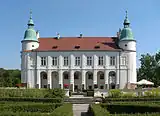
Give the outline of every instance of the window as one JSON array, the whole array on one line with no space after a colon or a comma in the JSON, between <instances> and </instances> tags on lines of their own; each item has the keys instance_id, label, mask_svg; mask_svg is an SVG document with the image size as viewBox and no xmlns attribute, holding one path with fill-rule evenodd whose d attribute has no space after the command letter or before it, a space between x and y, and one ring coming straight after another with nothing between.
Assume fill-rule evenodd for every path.
<instances>
[{"instance_id":1,"label":"window","mask_svg":"<svg viewBox=\"0 0 160 116\"><path fill-rule=\"evenodd\" d=\"M121 58L121 65L126 65L126 58L127 57L123 56Z\"/></svg>"},{"instance_id":2,"label":"window","mask_svg":"<svg viewBox=\"0 0 160 116\"><path fill-rule=\"evenodd\" d=\"M100 74L100 79L104 79L104 74Z\"/></svg>"},{"instance_id":3,"label":"window","mask_svg":"<svg viewBox=\"0 0 160 116\"><path fill-rule=\"evenodd\" d=\"M110 59L110 65L113 66L115 65L115 56L111 56Z\"/></svg>"},{"instance_id":4,"label":"window","mask_svg":"<svg viewBox=\"0 0 160 116\"><path fill-rule=\"evenodd\" d=\"M104 57L102 56L100 56L98 60L98 65L103 65L104 63Z\"/></svg>"},{"instance_id":5,"label":"window","mask_svg":"<svg viewBox=\"0 0 160 116\"><path fill-rule=\"evenodd\" d=\"M53 66L57 66L58 62L58 58L56 57L52 57L52 64Z\"/></svg>"},{"instance_id":6,"label":"window","mask_svg":"<svg viewBox=\"0 0 160 116\"><path fill-rule=\"evenodd\" d=\"M100 89L104 89L104 86L102 85L101 84Z\"/></svg>"},{"instance_id":7,"label":"window","mask_svg":"<svg viewBox=\"0 0 160 116\"><path fill-rule=\"evenodd\" d=\"M66 73L64 76L64 79L68 79L69 77L68 73L67 75Z\"/></svg>"},{"instance_id":8,"label":"window","mask_svg":"<svg viewBox=\"0 0 160 116\"><path fill-rule=\"evenodd\" d=\"M75 60L75 64L76 66L80 66L80 59L81 61L80 57L76 57Z\"/></svg>"},{"instance_id":9,"label":"window","mask_svg":"<svg viewBox=\"0 0 160 116\"><path fill-rule=\"evenodd\" d=\"M34 47L34 45L31 46Z\"/></svg>"},{"instance_id":10,"label":"window","mask_svg":"<svg viewBox=\"0 0 160 116\"><path fill-rule=\"evenodd\" d=\"M64 66L68 66L68 57L64 57Z\"/></svg>"},{"instance_id":11,"label":"window","mask_svg":"<svg viewBox=\"0 0 160 116\"><path fill-rule=\"evenodd\" d=\"M35 62L33 58L31 56L30 59L30 64L33 65L35 64Z\"/></svg>"},{"instance_id":12,"label":"window","mask_svg":"<svg viewBox=\"0 0 160 116\"><path fill-rule=\"evenodd\" d=\"M41 57L41 65L44 66L46 65L46 57Z\"/></svg>"},{"instance_id":13,"label":"window","mask_svg":"<svg viewBox=\"0 0 160 116\"><path fill-rule=\"evenodd\" d=\"M92 65L92 57L87 57L87 65L90 66Z\"/></svg>"},{"instance_id":14,"label":"window","mask_svg":"<svg viewBox=\"0 0 160 116\"><path fill-rule=\"evenodd\" d=\"M93 75L92 74L88 74L88 79L93 79Z\"/></svg>"}]
</instances>

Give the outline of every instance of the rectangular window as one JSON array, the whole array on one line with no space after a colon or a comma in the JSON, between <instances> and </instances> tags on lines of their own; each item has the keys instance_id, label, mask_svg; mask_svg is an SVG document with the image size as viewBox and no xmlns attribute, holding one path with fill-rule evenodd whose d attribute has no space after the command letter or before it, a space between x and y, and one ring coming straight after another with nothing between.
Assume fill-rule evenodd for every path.
<instances>
[{"instance_id":1,"label":"rectangular window","mask_svg":"<svg viewBox=\"0 0 160 116\"><path fill-rule=\"evenodd\" d=\"M64 66L68 66L69 62L68 64L68 57L64 57Z\"/></svg>"},{"instance_id":2,"label":"rectangular window","mask_svg":"<svg viewBox=\"0 0 160 116\"><path fill-rule=\"evenodd\" d=\"M58 64L58 58L56 57L52 57L52 64L53 66L57 66Z\"/></svg>"},{"instance_id":3,"label":"rectangular window","mask_svg":"<svg viewBox=\"0 0 160 116\"><path fill-rule=\"evenodd\" d=\"M110 65L113 66L115 65L115 59L116 61L115 56L111 56L110 59Z\"/></svg>"},{"instance_id":4,"label":"rectangular window","mask_svg":"<svg viewBox=\"0 0 160 116\"><path fill-rule=\"evenodd\" d=\"M80 57L76 57L75 60L75 64L76 66L80 66L81 61Z\"/></svg>"},{"instance_id":5,"label":"rectangular window","mask_svg":"<svg viewBox=\"0 0 160 116\"><path fill-rule=\"evenodd\" d=\"M47 61L46 57L41 57L41 64L42 66L46 66L47 62Z\"/></svg>"},{"instance_id":6,"label":"rectangular window","mask_svg":"<svg viewBox=\"0 0 160 116\"><path fill-rule=\"evenodd\" d=\"M102 56L100 56L98 60L98 65L103 65L104 63L104 57Z\"/></svg>"},{"instance_id":7,"label":"rectangular window","mask_svg":"<svg viewBox=\"0 0 160 116\"><path fill-rule=\"evenodd\" d=\"M92 57L87 57L87 65L90 66L92 65Z\"/></svg>"},{"instance_id":8,"label":"rectangular window","mask_svg":"<svg viewBox=\"0 0 160 116\"><path fill-rule=\"evenodd\" d=\"M121 58L121 65L126 65L126 58L127 57L123 56Z\"/></svg>"}]
</instances>

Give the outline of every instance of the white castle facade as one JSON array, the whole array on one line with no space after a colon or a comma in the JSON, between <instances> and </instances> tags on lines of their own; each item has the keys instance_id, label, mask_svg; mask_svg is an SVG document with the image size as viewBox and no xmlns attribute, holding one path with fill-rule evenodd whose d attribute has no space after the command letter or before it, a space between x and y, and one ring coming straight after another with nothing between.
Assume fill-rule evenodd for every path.
<instances>
[{"instance_id":1,"label":"white castle facade","mask_svg":"<svg viewBox=\"0 0 160 116\"><path fill-rule=\"evenodd\" d=\"M70 90L74 91L86 89L96 89L94 88L103 89L122 89L126 87L129 83L133 83L137 82L136 65L136 41L135 41L130 27L130 23L126 14L124 22L124 28L119 31L116 37L84 37L81 33L79 37L61 37L58 33L57 37L43 38L39 36L39 32L34 31L34 24L31 16L28 23L28 28L25 33L24 39L22 40L21 63L21 81L26 87L31 88L64 88L68 86Z\"/></svg>"}]
</instances>

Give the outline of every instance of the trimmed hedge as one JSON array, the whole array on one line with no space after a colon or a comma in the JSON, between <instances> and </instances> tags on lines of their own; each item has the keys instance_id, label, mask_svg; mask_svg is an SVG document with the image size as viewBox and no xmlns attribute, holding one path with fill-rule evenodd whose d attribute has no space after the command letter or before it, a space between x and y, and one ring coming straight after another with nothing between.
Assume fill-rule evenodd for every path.
<instances>
[{"instance_id":1,"label":"trimmed hedge","mask_svg":"<svg viewBox=\"0 0 160 116\"><path fill-rule=\"evenodd\" d=\"M136 113L145 113L147 112L152 113L159 112L160 114L160 105L156 104L151 104L153 105L149 104L118 104L114 103L116 104L102 104L101 106L107 110L112 114L118 113L119 114L127 113L131 114Z\"/></svg>"},{"instance_id":2,"label":"trimmed hedge","mask_svg":"<svg viewBox=\"0 0 160 116\"><path fill-rule=\"evenodd\" d=\"M159 116L160 114L158 113L145 113L143 114L138 113L134 114L110 114L110 116Z\"/></svg>"},{"instance_id":3,"label":"trimmed hedge","mask_svg":"<svg viewBox=\"0 0 160 116\"><path fill-rule=\"evenodd\" d=\"M0 101L8 101L21 102L44 102L57 103L62 103L63 101L63 99L61 98L22 98L15 97L11 98L0 98Z\"/></svg>"},{"instance_id":4,"label":"trimmed hedge","mask_svg":"<svg viewBox=\"0 0 160 116\"><path fill-rule=\"evenodd\" d=\"M3 112L8 112L6 111L15 112L38 112L45 113L54 112L52 111L58 107L62 106L62 104L57 104L47 103L43 104L45 103L14 103L12 104L0 104L0 111Z\"/></svg>"},{"instance_id":5,"label":"trimmed hedge","mask_svg":"<svg viewBox=\"0 0 160 116\"><path fill-rule=\"evenodd\" d=\"M90 115L97 116L109 116L110 115L108 111L100 106L99 104L91 104L93 105L89 105L88 113L90 113Z\"/></svg>"},{"instance_id":6,"label":"trimmed hedge","mask_svg":"<svg viewBox=\"0 0 160 116\"><path fill-rule=\"evenodd\" d=\"M64 90L60 89L56 88L58 89L19 89L21 88L13 89L4 89L0 88L0 94L1 92L0 97L0 98L9 97L21 97L36 98L55 98L57 97L64 98L65 94Z\"/></svg>"},{"instance_id":7,"label":"trimmed hedge","mask_svg":"<svg viewBox=\"0 0 160 116\"><path fill-rule=\"evenodd\" d=\"M106 98L105 97L104 102L109 102L122 101L120 102L127 101L160 101L160 97L156 97L154 98L155 97L151 98L144 97L140 98L136 97L138 98Z\"/></svg>"},{"instance_id":8,"label":"trimmed hedge","mask_svg":"<svg viewBox=\"0 0 160 116\"><path fill-rule=\"evenodd\" d=\"M54 110L52 113L53 116L73 116L72 105L73 104L65 104L61 106Z\"/></svg>"}]
</instances>

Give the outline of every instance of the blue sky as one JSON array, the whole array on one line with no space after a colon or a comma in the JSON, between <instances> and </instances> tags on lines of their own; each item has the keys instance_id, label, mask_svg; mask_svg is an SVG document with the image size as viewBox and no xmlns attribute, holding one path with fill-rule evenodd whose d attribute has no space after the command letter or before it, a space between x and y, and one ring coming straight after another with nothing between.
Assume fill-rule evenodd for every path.
<instances>
[{"instance_id":1,"label":"blue sky","mask_svg":"<svg viewBox=\"0 0 160 116\"><path fill-rule=\"evenodd\" d=\"M35 23L35 29L40 31L40 37L49 37L56 36L56 32L59 32L61 36L77 36L81 33L83 33L83 36L115 36L117 31L123 26L123 22L125 15L125 10L128 10L128 14L134 36L137 41L137 59L140 58L140 54L147 53L153 54L159 50L160 41L160 12L160 0L2 0L0 10L1 19L0 17L1 25L1 30L0 37L1 41L0 46L1 53L0 54L0 67L7 68L20 68L20 59L21 41L24 35L24 32L27 28L27 24L29 17L29 12L32 8L33 15L33 19Z\"/></svg>"}]
</instances>

